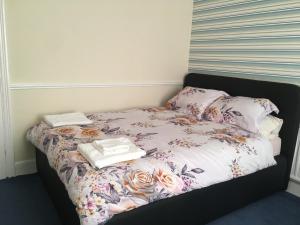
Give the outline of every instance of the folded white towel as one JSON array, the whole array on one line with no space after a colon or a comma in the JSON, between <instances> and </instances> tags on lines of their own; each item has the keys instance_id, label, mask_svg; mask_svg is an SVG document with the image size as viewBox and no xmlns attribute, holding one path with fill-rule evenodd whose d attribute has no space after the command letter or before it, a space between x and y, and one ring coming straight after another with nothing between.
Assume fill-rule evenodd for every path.
<instances>
[{"instance_id":1,"label":"folded white towel","mask_svg":"<svg viewBox=\"0 0 300 225\"><path fill-rule=\"evenodd\" d=\"M108 155L121 153L128 152L130 148L136 147L135 146L129 139L124 137L120 137L120 138L107 139L101 140L97 140L93 142L94 147L100 151L103 155Z\"/></svg>"},{"instance_id":2,"label":"folded white towel","mask_svg":"<svg viewBox=\"0 0 300 225\"><path fill-rule=\"evenodd\" d=\"M104 155L93 146L93 144L89 143L87 144L79 144L78 147L79 152L87 159L94 168L98 168L100 169L107 166L117 163L125 161L137 159L142 157L146 155L146 152L142 150L135 146L131 147L129 151L124 153L109 155Z\"/></svg>"},{"instance_id":3,"label":"folded white towel","mask_svg":"<svg viewBox=\"0 0 300 225\"><path fill-rule=\"evenodd\" d=\"M120 145L108 147L104 147L98 146L94 144L93 145L94 147L104 155L110 155L124 153L129 151L130 147L131 146L125 145Z\"/></svg>"},{"instance_id":4,"label":"folded white towel","mask_svg":"<svg viewBox=\"0 0 300 225\"><path fill-rule=\"evenodd\" d=\"M45 122L46 122L53 127L63 126L68 125L85 125L93 123L93 121L89 120L84 114L79 112L74 112L76 113L70 113L51 115L45 115L44 118Z\"/></svg>"}]
</instances>

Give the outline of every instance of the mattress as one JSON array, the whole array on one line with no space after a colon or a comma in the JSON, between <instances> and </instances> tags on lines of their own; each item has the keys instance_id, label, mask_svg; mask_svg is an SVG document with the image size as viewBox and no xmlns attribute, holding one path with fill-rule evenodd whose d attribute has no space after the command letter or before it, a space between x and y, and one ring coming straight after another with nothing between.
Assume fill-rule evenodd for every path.
<instances>
[{"instance_id":1,"label":"mattress","mask_svg":"<svg viewBox=\"0 0 300 225\"><path fill-rule=\"evenodd\" d=\"M66 188L70 198L74 204L82 224L87 225L103 224L116 214L136 208L145 204L188 192L249 174L276 164L273 155L273 149L270 141L257 134L252 133L235 126L204 121L199 121L192 116L169 110L165 108L149 107L118 112L96 113L90 113L86 116L94 122L90 125L70 126L52 128L43 122L36 125L28 131L27 137L36 147L46 154L51 167L55 169ZM94 140L121 136L126 136L138 146L147 152L146 157L136 160L119 163L99 170L93 168L80 154L77 150L78 143L88 143Z\"/></svg>"}]
</instances>

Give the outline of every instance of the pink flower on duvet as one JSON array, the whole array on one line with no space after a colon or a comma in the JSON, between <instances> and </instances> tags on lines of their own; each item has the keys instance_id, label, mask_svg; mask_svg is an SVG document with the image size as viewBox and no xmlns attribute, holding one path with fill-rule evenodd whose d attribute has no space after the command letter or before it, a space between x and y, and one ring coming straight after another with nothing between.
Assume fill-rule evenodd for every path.
<instances>
[{"instance_id":1,"label":"pink flower on duvet","mask_svg":"<svg viewBox=\"0 0 300 225\"><path fill-rule=\"evenodd\" d=\"M88 210L95 210L96 209L96 205L93 198L89 198L87 201L87 206L86 206Z\"/></svg>"},{"instance_id":2,"label":"pink flower on duvet","mask_svg":"<svg viewBox=\"0 0 300 225\"><path fill-rule=\"evenodd\" d=\"M161 186L170 192L174 194L176 194L181 193L184 186L184 184L182 180L178 177L175 175L169 174L160 169L154 174L155 179L159 184Z\"/></svg>"}]
</instances>

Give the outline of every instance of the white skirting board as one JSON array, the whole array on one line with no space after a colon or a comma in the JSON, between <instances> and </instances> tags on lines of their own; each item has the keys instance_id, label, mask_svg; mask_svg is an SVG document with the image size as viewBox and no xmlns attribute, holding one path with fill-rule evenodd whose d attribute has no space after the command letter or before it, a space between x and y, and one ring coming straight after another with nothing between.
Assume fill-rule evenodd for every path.
<instances>
[{"instance_id":1,"label":"white skirting board","mask_svg":"<svg viewBox=\"0 0 300 225\"><path fill-rule=\"evenodd\" d=\"M294 181L290 181L289 184L287 191L291 193L300 197L300 183Z\"/></svg>"},{"instance_id":2,"label":"white skirting board","mask_svg":"<svg viewBox=\"0 0 300 225\"><path fill-rule=\"evenodd\" d=\"M36 162L33 158L32 160L19 161L15 163L15 166L16 176L20 175L31 174L35 173L37 171L36 166Z\"/></svg>"}]
</instances>

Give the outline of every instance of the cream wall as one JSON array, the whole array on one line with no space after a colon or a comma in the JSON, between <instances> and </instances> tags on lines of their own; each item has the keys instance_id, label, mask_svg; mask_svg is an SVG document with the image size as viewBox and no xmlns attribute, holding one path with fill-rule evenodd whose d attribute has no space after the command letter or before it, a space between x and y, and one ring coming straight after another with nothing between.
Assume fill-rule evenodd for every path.
<instances>
[{"instance_id":1,"label":"cream wall","mask_svg":"<svg viewBox=\"0 0 300 225\"><path fill-rule=\"evenodd\" d=\"M13 138L15 160L19 166L23 161L34 159L33 149L25 139L25 133L28 128L40 119L42 114L77 110L82 111L106 111L146 105L159 105L174 93L180 86L184 75L188 70L188 62L192 9L192 0L119 0L115 1L103 0L28 0L24 1L14 0L6 0L6 9L8 53L12 112ZM89 86L81 89L80 85ZM76 87L67 87L74 84ZM91 85L97 86L92 89Z\"/></svg>"},{"instance_id":2,"label":"cream wall","mask_svg":"<svg viewBox=\"0 0 300 225\"><path fill-rule=\"evenodd\" d=\"M71 82L75 83L86 82L140 82L168 80L182 80L182 74L186 72L190 31L191 22L192 4L191 0L118 0L114 1L106 0L28 0L24 1L14 0L7 0L7 19L11 83L34 83L45 82L52 83Z\"/></svg>"}]
</instances>

